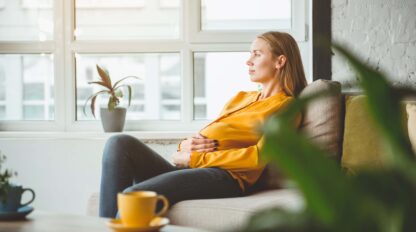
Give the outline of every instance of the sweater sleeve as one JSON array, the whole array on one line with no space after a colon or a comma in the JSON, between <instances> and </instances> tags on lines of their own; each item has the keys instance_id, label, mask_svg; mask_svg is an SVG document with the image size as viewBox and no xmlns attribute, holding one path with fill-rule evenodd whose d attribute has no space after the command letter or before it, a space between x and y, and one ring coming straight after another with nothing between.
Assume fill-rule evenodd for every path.
<instances>
[{"instance_id":1,"label":"sweater sleeve","mask_svg":"<svg viewBox=\"0 0 416 232\"><path fill-rule=\"evenodd\" d=\"M189 165L192 168L196 168L217 167L228 170L245 170L250 169L257 168L262 165L260 158L260 150L263 145L264 141L263 136L257 144L244 148L233 149L223 150L211 152L202 153L198 152L192 152L191 155Z\"/></svg>"}]
</instances>

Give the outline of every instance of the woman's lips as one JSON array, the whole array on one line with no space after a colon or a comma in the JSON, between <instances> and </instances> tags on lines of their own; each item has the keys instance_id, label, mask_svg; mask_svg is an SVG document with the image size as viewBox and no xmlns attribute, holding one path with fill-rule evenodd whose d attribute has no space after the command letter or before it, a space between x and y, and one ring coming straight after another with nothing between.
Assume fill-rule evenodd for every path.
<instances>
[{"instance_id":1,"label":"woman's lips","mask_svg":"<svg viewBox=\"0 0 416 232\"><path fill-rule=\"evenodd\" d=\"M256 72L253 70L249 70L249 74L254 74Z\"/></svg>"}]
</instances>

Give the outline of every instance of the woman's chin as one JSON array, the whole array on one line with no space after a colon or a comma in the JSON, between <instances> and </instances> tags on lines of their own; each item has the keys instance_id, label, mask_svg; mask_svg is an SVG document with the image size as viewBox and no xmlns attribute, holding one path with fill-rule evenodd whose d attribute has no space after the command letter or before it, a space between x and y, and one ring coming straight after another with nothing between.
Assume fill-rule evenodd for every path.
<instances>
[{"instance_id":1,"label":"woman's chin","mask_svg":"<svg viewBox=\"0 0 416 232\"><path fill-rule=\"evenodd\" d=\"M260 81L260 79L254 76L250 76L250 81L253 82L259 83Z\"/></svg>"}]
</instances>

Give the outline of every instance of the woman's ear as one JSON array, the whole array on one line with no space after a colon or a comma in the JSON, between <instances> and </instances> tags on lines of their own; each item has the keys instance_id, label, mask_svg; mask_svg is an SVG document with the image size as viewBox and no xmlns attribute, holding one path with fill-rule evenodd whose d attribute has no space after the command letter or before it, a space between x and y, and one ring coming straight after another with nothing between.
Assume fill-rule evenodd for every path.
<instances>
[{"instance_id":1,"label":"woman's ear","mask_svg":"<svg viewBox=\"0 0 416 232\"><path fill-rule=\"evenodd\" d=\"M277 57L275 63L275 68L277 69L281 69L285 64L287 59L286 56L282 55L281 55Z\"/></svg>"}]
</instances>

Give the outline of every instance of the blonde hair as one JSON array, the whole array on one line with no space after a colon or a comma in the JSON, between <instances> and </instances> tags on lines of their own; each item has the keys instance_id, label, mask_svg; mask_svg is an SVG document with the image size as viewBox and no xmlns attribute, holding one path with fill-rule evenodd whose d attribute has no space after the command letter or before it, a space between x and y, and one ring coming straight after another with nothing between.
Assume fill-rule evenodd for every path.
<instances>
[{"instance_id":1,"label":"blonde hair","mask_svg":"<svg viewBox=\"0 0 416 232\"><path fill-rule=\"evenodd\" d=\"M286 58L286 62L279 72L279 84L282 89L287 95L296 97L300 92L307 84L304 71L299 48L296 42L292 36L287 33L274 31L270 31L262 34L256 37L265 40L269 45L272 55L276 58L283 54Z\"/></svg>"}]
</instances>

